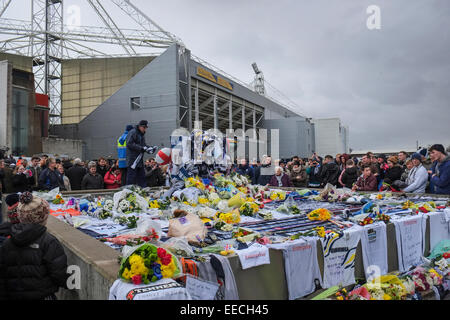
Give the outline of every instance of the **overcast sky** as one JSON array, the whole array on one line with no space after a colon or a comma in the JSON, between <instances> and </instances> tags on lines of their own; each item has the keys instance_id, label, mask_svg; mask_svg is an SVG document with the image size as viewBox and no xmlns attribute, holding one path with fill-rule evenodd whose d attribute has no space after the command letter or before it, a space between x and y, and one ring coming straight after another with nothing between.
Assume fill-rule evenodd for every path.
<instances>
[{"instance_id":1,"label":"overcast sky","mask_svg":"<svg viewBox=\"0 0 450 320\"><path fill-rule=\"evenodd\" d=\"M250 63L256 62L264 73L265 79L300 106L299 112L309 117L338 117L350 130L350 145L351 149L414 148L418 139L420 145L439 143L450 146L450 0L275 0L133 0L137 5L163 28L178 36L193 53L247 83L252 82L254 74ZM81 25L95 25L101 23L85 0L65 0L65 9L74 4L81 6ZM365 11L369 5L377 5L381 11L381 30L369 30L366 23L370 15ZM29 18L21 13L25 9L12 6L6 16ZM121 11L104 0L104 5L114 17L121 17ZM136 28L124 15L117 21L122 27ZM26 0L14 0L25 4Z\"/></svg>"}]
</instances>

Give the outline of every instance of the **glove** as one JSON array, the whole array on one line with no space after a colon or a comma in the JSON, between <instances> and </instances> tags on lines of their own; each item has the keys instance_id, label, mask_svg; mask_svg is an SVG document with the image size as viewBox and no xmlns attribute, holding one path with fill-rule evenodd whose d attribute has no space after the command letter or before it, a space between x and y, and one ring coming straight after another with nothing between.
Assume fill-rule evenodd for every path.
<instances>
[{"instance_id":1,"label":"glove","mask_svg":"<svg viewBox=\"0 0 450 320\"><path fill-rule=\"evenodd\" d=\"M153 147L144 147L144 151L150 154L154 153L155 152L157 148L156 146L151 146Z\"/></svg>"}]
</instances>

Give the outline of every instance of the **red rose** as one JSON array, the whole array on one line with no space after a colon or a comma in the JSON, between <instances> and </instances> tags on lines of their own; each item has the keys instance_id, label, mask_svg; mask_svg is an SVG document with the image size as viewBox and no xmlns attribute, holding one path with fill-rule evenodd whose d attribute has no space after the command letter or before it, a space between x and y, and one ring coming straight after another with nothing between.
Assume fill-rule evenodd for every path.
<instances>
[{"instance_id":1,"label":"red rose","mask_svg":"<svg viewBox=\"0 0 450 320\"><path fill-rule=\"evenodd\" d=\"M158 257L162 258L167 254L166 250L162 248L158 248L157 251L157 253Z\"/></svg>"},{"instance_id":2,"label":"red rose","mask_svg":"<svg viewBox=\"0 0 450 320\"><path fill-rule=\"evenodd\" d=\"M147 242L150 241L150 238L146 236L141 239Z\"/></svg>"},{"instance_id":3,"label":"red rose","mask_svg":"<svg viewBox=\"0 0 450 320\"><path fill-rule=\"evenodd\" d=\"M172 257L169 255L167 255L162 258L161 259L161 263L164 265L169 265L171 263Z\"/></svg>"},{"instance_id":4,"label":"red rose","mask_svg":"<svg viewBox=\"0 0 450 320\"><path fill-rule=\"evenodd\" d=\"M140 275L136 275L131 278L131 279L133 283L133 284L138 285L142 283L142 276Z\"/></svg>"}]
</instances>

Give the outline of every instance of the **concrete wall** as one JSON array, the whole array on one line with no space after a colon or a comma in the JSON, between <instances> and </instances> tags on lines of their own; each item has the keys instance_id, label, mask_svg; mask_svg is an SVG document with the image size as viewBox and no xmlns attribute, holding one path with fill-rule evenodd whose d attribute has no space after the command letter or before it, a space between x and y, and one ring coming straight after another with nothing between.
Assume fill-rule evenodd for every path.
<instances>
[{"instance_id":1,"label":"concrete wall","mask_svg":"<svg viewBox=\"0 0 450 320\"><path fill-rule=\"evenodd\" d=\"M6 53L0 53L0 61L4 60L8 60L11 64L12 63L14 68L28 72L32 72L32 58L27 56L18 55Z\"/></svg>"},{"instance_id":2,"label":"concrete wall","mask_svg":"<svg viewBox=\"0 0 450 320\"><path fill-rule=\"evenodd\" d=\"M52 154L67 155L71 158L79 158L84 159L84 149L85 147L83 141L79 140L66 139L58 138L42 138L42 152L45 153Z\"/></svg>"},{"instance_id":3,"label":"concrete wall","mask_svg":"<svg viewBox=\"0 0 450 320\"><path fill-rule=\"evenodd\" d=\"M293 156L297 155L301 157L310 157L314 149L314 143L313 128L312 124L306 121L306 119L299 117L294 118L264 120L264 127L269 130L272 129L279 129L279 152L281 158L290 158Z\"/></svg>"},{"instance_id":4,"label":"concrete wall","mask_svg":"<svg viewBox=\"0 0 450 320\"><path fill-rule=\"evenodd\" d=\"M178 93L178 81L177 68L178 46L173 45L147 65L110 97L78 124L78 139L85 141L87 148L86 158L93 159L102 156L117 156L117 139L123 132L128 124L136 125L140 120L145 119L150 123L145 137L147 145L170 146L170 135L177 126L179 100ZM130 101L131 97L140 97L141 106L140 110L132 110Z\"/></svg>"},{"instance_id":5,"label":"concrete wall","mask_svg":"<svg viewBox=\"0 0 450 320\"><path fill-rule=\"evenodd\" d=\"M343 153L348 152L348 127L342 126L339 118L330 118L328 119L313 119L312 122L314 123L315 133L315 142L316 150L317 154L323 157L328 154L334 156L339 153Z\"/></svg>"},{"instance_id":6,"label":"concrete wall","mask_svg":"<svg viewBox=\"0 0 450 320\"><path fill-rule=\"evenodd\" d=\"M121 87L138 72L155 58L153 57L129 57L125 58L106 58L65 60L61 64L62 74L61 90L62 94L62 123L78 123L94 110Z\"/></svg>"},{"instance_id":7,"label":"concrete wall","mask_svg":"<svg viewBox=\"0 0 450 320\"><path fill-rule=\"evenodd\" d=\"M67 256L68 262L68 266L75 266L79 267L81 279L80 288L70 290L60 289L57 295L58 299L65 300L108 300L109 289L117 278L119 267L118 259L119 252L91 237L85 234L52 216L50 216L47 223L48 231L58 239L61 243Z\"/></svg>"}]
</instances>

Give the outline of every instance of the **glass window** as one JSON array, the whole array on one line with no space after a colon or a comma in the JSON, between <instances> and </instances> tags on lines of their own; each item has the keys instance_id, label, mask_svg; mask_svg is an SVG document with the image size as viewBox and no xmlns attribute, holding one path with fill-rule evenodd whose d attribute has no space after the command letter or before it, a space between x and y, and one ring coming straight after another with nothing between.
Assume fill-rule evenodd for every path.
<instances>
[{"instance_id":1,"label":"glass window","mask_svg":"<svg viewBox=\"0 0 450 320\"><path fill-rule=\"evenodd\" d=\"M141 109L141 101L140 97L131 97L130 100L131 110L137 110Z\"/></svg>"},{"instance_id":2,"label":"glass window","mask_svg":"<svg viewBox=\"0 0 450 320\"><path fill-rule=\"evenodd\" d=\"M28 103L29 93L26 89L13 88L12 119L12 150L13 154L22 155L26 155L28 150Z\"/></svg>"}]
</instances>

